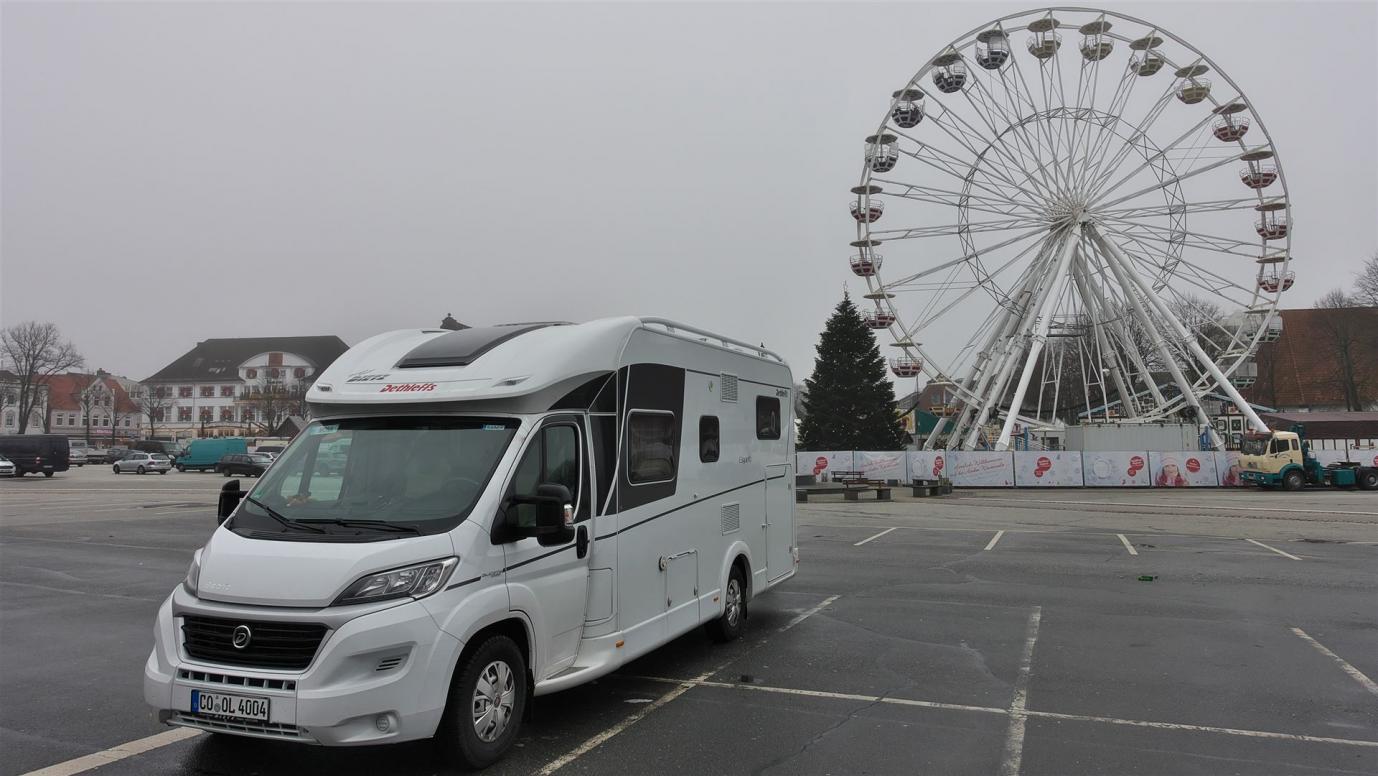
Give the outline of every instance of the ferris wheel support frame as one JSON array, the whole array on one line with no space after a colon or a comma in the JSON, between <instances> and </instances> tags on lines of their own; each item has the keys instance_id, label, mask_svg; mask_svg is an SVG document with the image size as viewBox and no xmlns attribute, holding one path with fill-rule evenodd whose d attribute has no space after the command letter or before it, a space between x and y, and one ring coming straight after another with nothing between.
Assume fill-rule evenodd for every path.
<instances>
[{"instance_id":1,"label":"ferris wheel support frame","mask_svg":"<svg viewBox=\"0 0 1378 776\"><path fill-rule=\"evenodd\" d=\"M1200 346L1195 337L1191 335L1177 318L1151 290L1137 273L1129 272L1130 277L1134 283L1183 341L1187 348L1246 417L1257 432L1269 433L1267 426L1204 350ZM1103 247L1109 250L1114 261L1120 262L1122 266L1128 266L1129 259L1112 241L1106 240L1092 227L1090 231L1093 240ZM1207 428L1213 428L1212 424L1207 423Z\"/></svg>"},{"instance_id":2,"label":"ferris wheel support frame","mask_svg":"<svg viewBox=\"0 0 1378 776\"><path fill-rule=\"evenodd\" d=\"M1090 290L1091 284L1086 278L1085 257L1078 248L1077 260L1074 265L1072 278L1082 298L1093 303L1095 308L1090 315L1097 346L1102 356L1108 356L1109 370L1123 404L1125 413L1130 419L1138 417L1138 409L1121 368L1116 351L1109 346L1109 341L1104 332L1102 318L1106 317L1103 309L1097 304ZM1105 403L1107 414L1109 409L1108 399ZM1088 401L1088 413L1090 409Z\"/></svg>"},{"instance_id":3,"label":"ferris wheel support frame","mask_svg":"<svg viewBox=\"0 0 1378 776\"><path fill-rule=\"evenodd\" d=\"M1000 451L1007 450L1015 423L1036 364L1043 349L1052 320L1051 305L1055 305L1061 289L1066 283L1069 266L1078 244L1084 227L1084 223L1077 223L1070 228L1064 237L1065 243L1061 251L1051 279L1047 285L1048 289L1038 307L1035 319L1035 330L1028 348L1020 378L994 449Z\"/></svg>"}]
</instances>

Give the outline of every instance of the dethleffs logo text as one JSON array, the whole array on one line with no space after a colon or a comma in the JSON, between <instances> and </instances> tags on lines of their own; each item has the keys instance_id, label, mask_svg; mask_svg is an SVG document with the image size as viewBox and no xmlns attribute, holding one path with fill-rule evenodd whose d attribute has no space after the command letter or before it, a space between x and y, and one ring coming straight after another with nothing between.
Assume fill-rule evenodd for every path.
<instances>
[{"instance_id":1,"label":"dethleffs logo text","mask_svg":"<svg viewBox=\"0 0 1378 776\"><path fill-rule=\"evenodd\" d=\"M379 393L396 392L421 392L434 391L437 387L435 383L409 383L407 384L386 384L380 389Z\"/></svg>"}]
</instances>

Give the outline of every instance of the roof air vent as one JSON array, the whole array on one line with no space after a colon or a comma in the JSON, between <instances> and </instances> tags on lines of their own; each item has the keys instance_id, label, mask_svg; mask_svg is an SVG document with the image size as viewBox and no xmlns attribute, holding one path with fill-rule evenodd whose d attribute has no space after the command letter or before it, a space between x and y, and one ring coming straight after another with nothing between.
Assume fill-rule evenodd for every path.
<instances>
[{"instance_id":1,"label":"roof air vent","mask_svg":"<svg viewBox=\"0 0 1378 776\"><path fill-rule=\"evenodd\" d=\"M557 324L547 323L524 324L473 328L454 331L432 338L407 353L397 364L397 369L417 368L467 366L487 352L507 341L534 330Z\"/></svg>"}]
</instances>

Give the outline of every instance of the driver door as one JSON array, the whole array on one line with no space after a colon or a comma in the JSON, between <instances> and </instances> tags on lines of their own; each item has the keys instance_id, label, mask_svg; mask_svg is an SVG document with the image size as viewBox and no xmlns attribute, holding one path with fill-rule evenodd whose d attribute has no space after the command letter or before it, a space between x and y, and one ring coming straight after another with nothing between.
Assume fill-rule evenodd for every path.
<instances>
[{"instance_id":1,"label":"driver door","mask_svg":"<svg viewBox=\"0 0 1378 776\"><path fill-rule=\"evenodd\" d=\"M508 541L503 545L510 609L524 611L532 622L535 636L533 669L540 681L574 664L585 618L589 570L589 533L592 496L584 419L578 415L548 417L528 440L508 486L502 520L513 521L519 526L534 526L537 507L533 504L511 504L513 496L534 496L538 485L552 483L567 486L572 498L575 537L566 543L550 544L532 536Z\"/></svg>"}]
</instances>

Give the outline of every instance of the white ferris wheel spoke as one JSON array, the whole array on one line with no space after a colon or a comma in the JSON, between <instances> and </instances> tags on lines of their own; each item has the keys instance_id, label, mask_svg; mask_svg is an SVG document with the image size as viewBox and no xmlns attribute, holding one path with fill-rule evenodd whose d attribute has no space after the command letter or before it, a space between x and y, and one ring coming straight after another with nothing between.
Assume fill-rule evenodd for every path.
<instances>
[{"instance_id":1,"label":"white ferris wheel spoke","mask_svg":"<svg viewBox=\"0 0 1378 776\"><path fill-rule=\"evenodd\" d=\"M903 277L895 281L887 282L881 285L881 290L887 290L905 285L932 274L968 261L980 255L981 251L974 251L950 260L945 261L915 273ZM1014 244L1020 241L1039 234L1046 234L1046 227L1040 227L1008 239L984 249L988 252Z\"/></svg>"}]
</instances>

